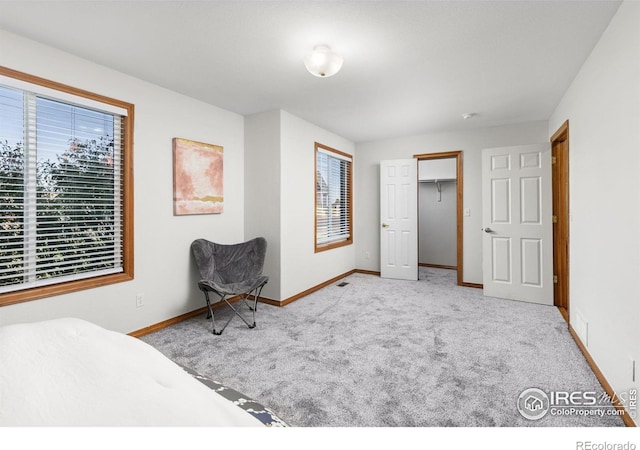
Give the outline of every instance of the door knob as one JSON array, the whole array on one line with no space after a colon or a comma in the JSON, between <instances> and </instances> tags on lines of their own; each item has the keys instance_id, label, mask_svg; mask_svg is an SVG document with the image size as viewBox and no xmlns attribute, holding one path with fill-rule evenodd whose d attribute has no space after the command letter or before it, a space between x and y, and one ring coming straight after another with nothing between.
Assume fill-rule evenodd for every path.
<instances>
[{"instance_id":1,"label":"door knob","mask_svg":"<svg viewBox=\"0 0 640 450\"><path fill-rule=\"evenodd\" d=\"M387 228L391 225L384 223L382 223L382 227L385 228Z\"/></svg>"},{"instance_id":2,"label":"door knob","mask_svg":"<svg viewBox=\"0 0 640 450\"><path fill-rule=\"evenodd\" d=\"M492 233L494 232L491 228L487 227L485 229L484 227L484 232L487 233Z\"/></svg>"}]
</instances>

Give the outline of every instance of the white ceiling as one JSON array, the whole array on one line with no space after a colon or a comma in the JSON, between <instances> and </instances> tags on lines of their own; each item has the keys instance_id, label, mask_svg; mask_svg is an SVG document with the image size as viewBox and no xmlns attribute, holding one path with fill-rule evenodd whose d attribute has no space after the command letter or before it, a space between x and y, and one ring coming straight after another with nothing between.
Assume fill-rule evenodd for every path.
<instances>
[{"instance_id":1,"label":"white ceiling","mask_svg":"<svg viewBox=\"0 0 640 450\"><path fill-rule=\"evenodd\" d=\"M0 0L0 27L239 114L246 115L280 108L356 142L465 128L547 119L620 5L619 1L266 1L62 1ZM331 78L317 78L308 73L301 62L305 53L321 42L344 55L343 70ZM474 119L462 120L462 113L477 113Z\"/></svg>"}]
</instances>

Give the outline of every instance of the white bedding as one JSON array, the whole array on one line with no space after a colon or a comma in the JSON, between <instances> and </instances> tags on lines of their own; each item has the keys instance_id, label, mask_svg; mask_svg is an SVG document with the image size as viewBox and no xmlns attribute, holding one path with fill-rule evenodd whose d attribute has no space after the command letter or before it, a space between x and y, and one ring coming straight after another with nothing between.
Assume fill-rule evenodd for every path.
<instances>
[{"instance_id":1,"label":"white bedding","mask_svg":"<svg viewBox=\"0 0 640 450\"><path fill-rule=\"evenodd\" d=\"M67 318L28 324L19 324L0 327L0 426L263 426L260 421L198 381L151 346L135 338L119 333L106 330L94 324L78 319Z\"/></svg>"}]
</instances>

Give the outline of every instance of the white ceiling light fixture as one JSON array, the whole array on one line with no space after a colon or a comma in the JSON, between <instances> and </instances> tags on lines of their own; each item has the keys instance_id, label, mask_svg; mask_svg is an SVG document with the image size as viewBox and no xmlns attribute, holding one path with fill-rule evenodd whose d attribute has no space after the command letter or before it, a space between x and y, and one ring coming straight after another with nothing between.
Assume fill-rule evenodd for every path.
<instances>
[{"instance_id":1,"label":"white ceiling light fixture","mask_svg":"<svg viewBox=\"0 0 640 450\"><path fill-rule=\"evenodd\" d=\"M315 76L327 78L334 75L341 69L343 62L343 56L331 51L330 47L323 45L319 45L314 47L313 51L307 54L304 59L304 63L308 71Z\"/></svg>"}]
</instances>

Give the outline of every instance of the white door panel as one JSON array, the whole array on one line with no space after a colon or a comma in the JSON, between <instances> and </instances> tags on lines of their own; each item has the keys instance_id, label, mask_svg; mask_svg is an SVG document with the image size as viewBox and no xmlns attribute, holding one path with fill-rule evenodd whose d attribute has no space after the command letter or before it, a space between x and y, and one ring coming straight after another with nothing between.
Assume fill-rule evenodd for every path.
<instances>
[{"instance_id":1,"label":"white door panel","mask_svg":"<svg viewBox=\"0 0 640 450\"><path fill-rule=\"evenodd\" d=\"M412 280L418 280L418 263L417 220L418 213L417 194L417 161L413 159L380 161L380 189L381 197L380 211L381 225L380 240L381 258L381 277Z\"/></svg>"},{"instance_id":2,"label":"white door panel","mask_svg":"<svg viewBox=\"0 0 640 450\"><path fill-rule=\"evenodd\" d=\"M487 149L483 150L482 157L483 195L483 281L485 295L552 305L553 297L551 198L551 147L547 144Z\"/></svg>"}]
</instances>

